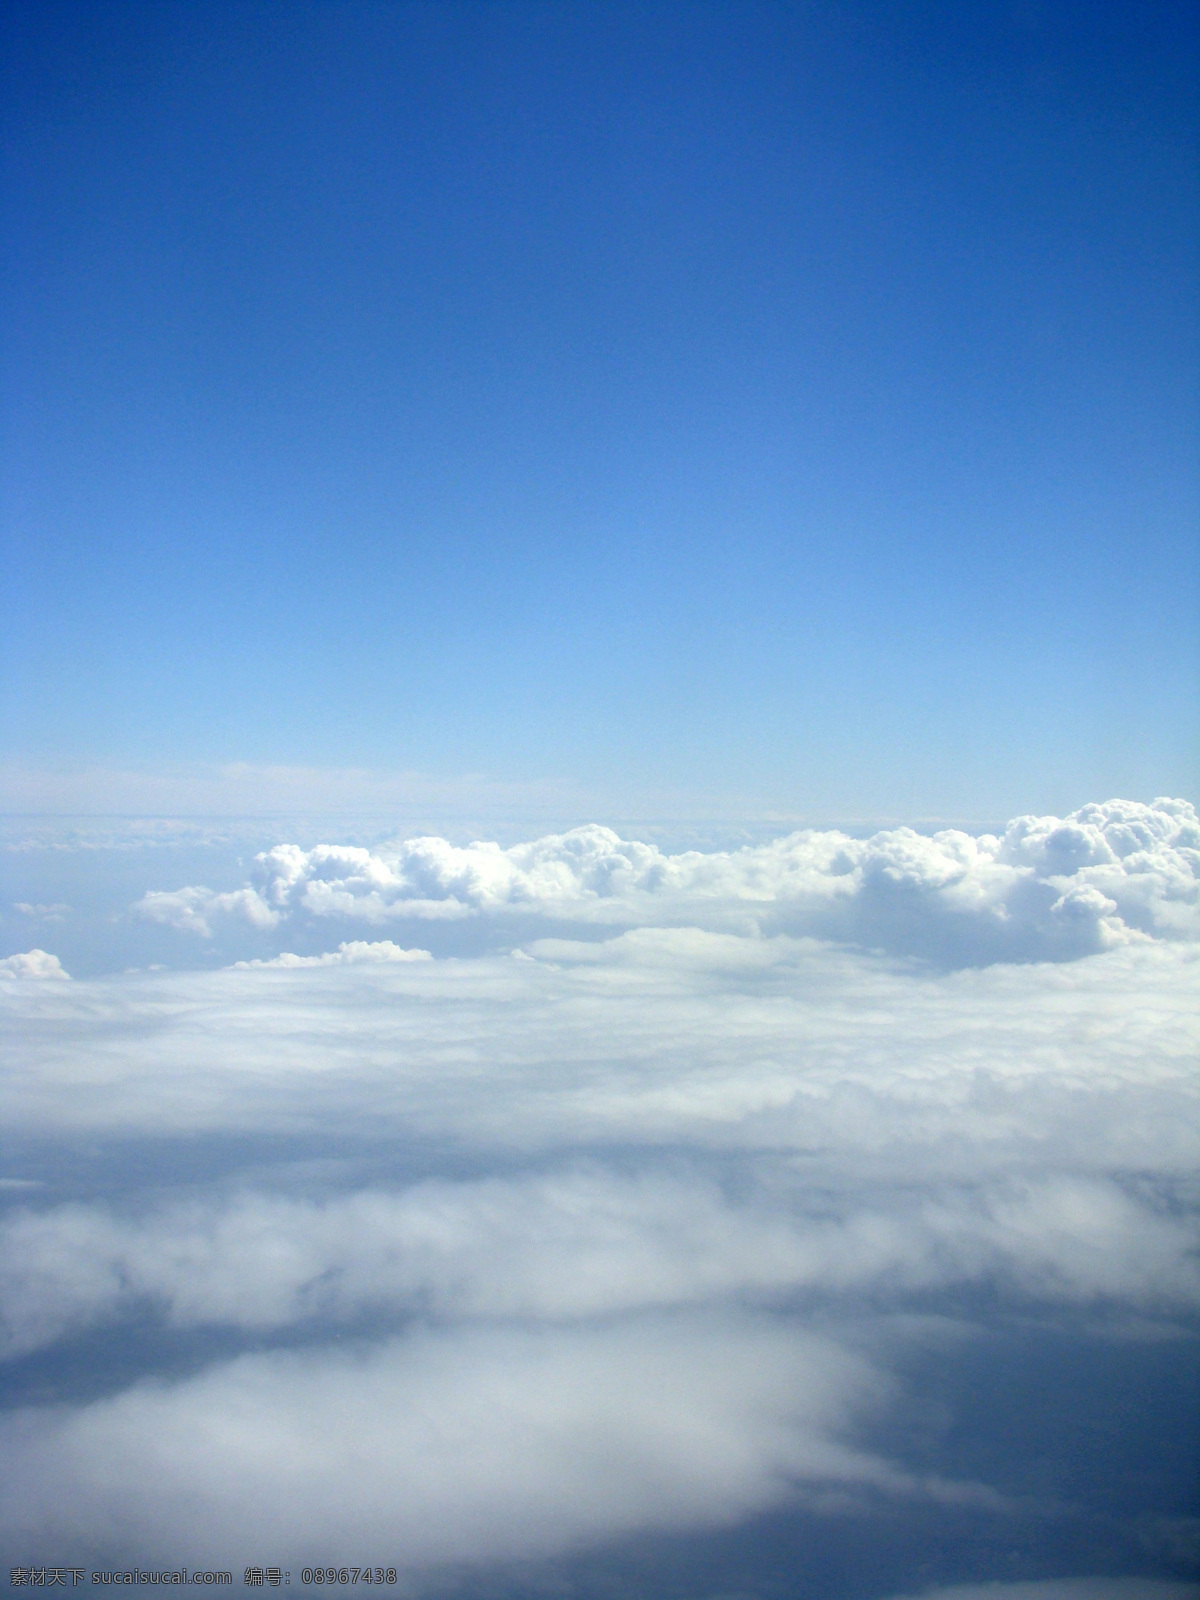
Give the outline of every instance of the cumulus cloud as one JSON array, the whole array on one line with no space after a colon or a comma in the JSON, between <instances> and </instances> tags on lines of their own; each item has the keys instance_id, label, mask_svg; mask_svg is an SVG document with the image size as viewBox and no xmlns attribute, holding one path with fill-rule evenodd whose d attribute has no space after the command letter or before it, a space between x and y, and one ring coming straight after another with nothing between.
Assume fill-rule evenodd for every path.
<instances>
[{"instance_id":1,"label":"cumulus cloud","mask_svg":"<svg viewBox=\"0 0 1200 1600\"><path fill-rule=\"evenodd\" d=\"M237 969L270 968L300 968L387 962L419 961L432 959L430 952L417 948L403 948L388 940L376 941L343 941L335 951L307 957L287 952L267 961L262 959L235 963Z\"/></svg>"},{"instance_id":2,"label":"cumulus cloud","mask_svg":"<svg viewBox=\"0 0 1200 1600\"><path fill-rule=\"evenodd\" d=\"M200 886L190 886L174 891L150 891L137 903L136 912L143 919L206 938L212 937L212 920L219 918L235 919L260 929L275 926L280 916L252 889L248 888L218 894Z\"/></svg>"},{"instance_id":3,"label":"cumulus cloud","mask_svg":"<svg viewBox=\"0 0 1200 1600\"><path fill-rule=\"evenodd\" d=\"M71 976L63 968L58 957L37 947L27 952L14 954L0 960L0 979L64 980Z\"/></svg>"},{"instance_id":4,"label":"cumulus cloud","mask_svg":"<svg viewBox=\"0 0 1200 1600\"><path fill-rule=\"evenodd\" d=\"M207 936L214 918L237 919L263 929L283 919L349 919L376 925L398 919L454 920L502 916L637 926L666 924L835 938L960 965L1007 960L1072 959L1142 937L1200 938L1200 823L1190 803L1160 798L1151 805L1121 801L1086 806L1066 817L1020 817L997 836L946 830L927 837L902 827L860 841L838 831L801 831L767 845L728 852L666 854L653 844L624 840L609 828L591 825L504 849L490 841L459 847L432 836L377 847L280 845L257 856L254 882L234 893L216 894L201 887L148 893L136 906L137 914Z\"/></svg>"}]
</instances>

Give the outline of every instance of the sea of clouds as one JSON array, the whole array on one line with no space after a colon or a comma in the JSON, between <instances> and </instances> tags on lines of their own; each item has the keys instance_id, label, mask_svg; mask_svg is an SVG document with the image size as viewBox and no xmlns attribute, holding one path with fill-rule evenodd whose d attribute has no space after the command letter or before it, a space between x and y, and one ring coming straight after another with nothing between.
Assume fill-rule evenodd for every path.
<instances>
[{"instance_id":1,"label":"sea of clouds","mask_svg":"<svg viewBox=\"0 0 1200 1600\"><path fill-rule=\"evenodd\" d=\"M1185 801L1088 805L1065 819L1021 817L996 835L808 832L742 850L673 854L592 826L511 847L423 838L372 848L280 845L261 853L240 889L154 888L129 913L206 947L227 923L271 933L275 951L213 970L139 971L74 981L40 948L0 962L7 1137L0 1226L0 1355L10 1371L38 1376L0 1415L0 1526L7 1549L194 1564L383 1562L414 1592L499 1563L574 1558L636 1536L717 1530L783 1512L821 1519L974 1518L979 1526L1039 1524L1041 1571L985 1560L907 1581L884 1569L854 1594L923 1593L958 1579L955 1596L1180 1596L1188 1594L1200 1522L1184 1488L1110 1514L1104 1563L1063 1576L1053 1528L1082 1515L1080 1483L927 1443L900 1429L914 1370L948 1370L1004 1331L1059 1329L1127 1352L1196 1350L1200 1319L1200 1081L1200 824ZM471 953L435 956L407 933L450 922L483 928ZM92 1350L91 1389L54 1377Z\"/></svg>"}]
</instances>

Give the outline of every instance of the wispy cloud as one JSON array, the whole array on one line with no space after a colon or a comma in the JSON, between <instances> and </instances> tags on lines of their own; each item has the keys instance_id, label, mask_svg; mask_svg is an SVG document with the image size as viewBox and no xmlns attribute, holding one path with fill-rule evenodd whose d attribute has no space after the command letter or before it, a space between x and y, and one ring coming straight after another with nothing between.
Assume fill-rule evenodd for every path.
<instances>
[{"instance_id":1,"label":"wispy cloud","mask_svg":"<svg viewBox=\"0 0 1200 1600\"><path fill-rule=\"evenodd\" d=\"M14 902L14 908L20 915L47 922L58 923L71 912L71 906L64 903L38 904L27 902Z\"/></svg>"}]
</instances>

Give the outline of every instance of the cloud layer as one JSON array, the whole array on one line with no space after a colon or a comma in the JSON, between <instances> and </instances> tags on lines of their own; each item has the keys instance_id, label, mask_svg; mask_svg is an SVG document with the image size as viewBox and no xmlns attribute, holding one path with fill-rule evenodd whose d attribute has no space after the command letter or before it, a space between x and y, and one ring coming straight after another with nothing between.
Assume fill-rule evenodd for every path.
<instances>
[{"instance_id":1,"label":"cloud layer","mask_svg":"<svg viewBox=\"0 0 1200 1600\"><path fill-rule=\"evenodd\" d=\"M8 1126L16 1134L279 1134L446 1140L465 1150L524 1153L624 1147L789 1152L833 1185L889 1181L919 1170L922 1182L1060 1167L1092 1174L1124 1169L1179 1174L1200 1163L1195 1123L1196 945L1146 941L1067 965L995 966L939 975L805 940L740 938L679 929L640 929L600 943L546 939L513 956L134 975L84 982L3 986L12 1048L4 1068Z\"/></svg>"},{"instance_id":2,"label":"cloud layer","mask_svg":"<svg viewBox=\"0 0 1200 1600\"><path fill-rule=\"evenodd\" d=\"M318 1202L262 1193L198 1202L128 1219L104 1207L76 1205L19 1213L0 1225L0 1301L5 1354L24 1352L96 1321L134 1315L147 1303L174 1326L215 1325L272 1330L313 1319L353 1324L368 1313L453 1319L510 1318L560 1321L736 1298L764 1304L850 1295L891 1296L947 1286L991 1284L1039 1305L1115 1300L1144 1309L1200 1310L1196 1222L1167 1203L1165 1194L1062 1174L1039 1180L880 1189L851 1198L812 1191L784 1168L751 1193L731 1198L713 1178L694 1173L594 1167L471 1182L426 1181L398 1193L368 1189Z\"/></svg>"},{"instance_id":3,"label":"cloud layer","mask_svg":"<svg viewBox=\"0 0 1200 1600\"><path fill-rule=\"evenodd\" d=\"M1001 838L801 835L762 850L673 858L594 828L507 850L420 840L387 852L282 847L263 856L260 882L220 899L184 890L182 927L254 914L279 932L412 917L414 905L506 929L500 948L450 959L383 937L199 971L0 985L9 1048L0 1067L14 1165L0 1223L0 1357L14 1369L148 1328L211 1354L179 1371L125 1372L84 1402L22 1405L0 1417L0 1449L12 1466L0 1505L5 1538L202 1562L348 1559L402 1565L417 1588L439 1563L534 1559L654 1529L716 1528L781 1507L933 1506L1012 1520L1020 1509L992 1483L909 1459L886 1422L905 1396L897 1342L982 1338L980 1319L1090 1319L1110 1337L1189 1338L1200 1310L1200 1087L1191 812L1162 805L1086 808L1070 820L1013 823ZM934 929L960 953L936 959Z\"/></svg>"},{"instance_id":4,"label":"cloud layer","mask_svg":"<svg viewBox=\"0 0 1200 1600\"><path fill-rule=\"evenodd\" d=\"M1141 937L1200 937L1200 823L1191 804L1162 798L1151 805L1121 801L1086 806L1066 817L1017 817L1001 835L975 836L953 829L927 837L901 827L860 841L838 831L802 831L767 845L728 852L665 854L652 844L623 840L610 829L592 825L506 849L487 841L459 848L440 838L417 838L378 848L280 845L259 855L253 883L219 895L199 886L147 893L135 908L139 916L206 937L224 919L267 930L304 918L349 920L375 926L402 919L445 921L502 917L631 926L672 924L742 932L813 934L962 965L1001 961L1075 958Z\"/></svg>"}]
</instances>

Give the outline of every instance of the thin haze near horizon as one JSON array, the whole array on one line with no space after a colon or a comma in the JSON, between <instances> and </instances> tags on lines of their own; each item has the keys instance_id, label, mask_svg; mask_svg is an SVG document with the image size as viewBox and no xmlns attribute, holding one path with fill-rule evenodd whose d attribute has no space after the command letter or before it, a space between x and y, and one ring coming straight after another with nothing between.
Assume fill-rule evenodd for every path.
<instances>
[{"instance_id":1,"label":"thin haze near horizon","mask_svg":"<svg viewBox=\"0 0 1200 1600\"><path fill-rule=\"evenodd\" d=\"M13 1585L162 1594L161 1573L240 1594L362 1591L418 1600L1192 1600L1200 1596L1199 817L1197 813L1197 18L1183 5L990 4L59 3L3 0L5 624L0 633L0 1564Z\"/></svg>"}]
</instances>

